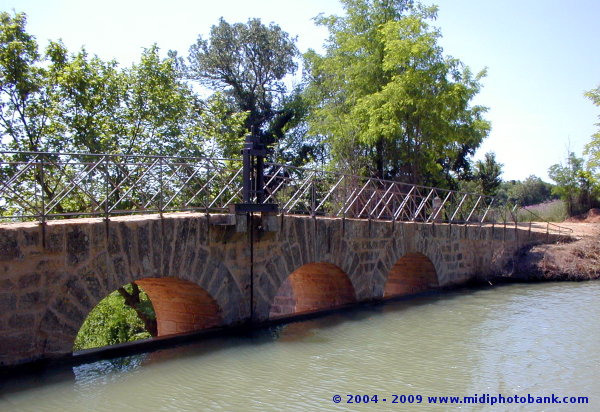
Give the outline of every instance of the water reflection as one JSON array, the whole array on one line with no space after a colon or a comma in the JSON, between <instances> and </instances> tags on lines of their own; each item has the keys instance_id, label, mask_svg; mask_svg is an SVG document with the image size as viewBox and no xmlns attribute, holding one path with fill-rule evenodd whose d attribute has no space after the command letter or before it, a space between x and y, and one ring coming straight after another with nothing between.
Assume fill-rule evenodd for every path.
<instances>
[{"instance_id":1,"label":"water reflection","mask_svg":"<svg viewBox=\"0 0 600 412\"><path fill-rule=\"evenodd\" d=\"M77 366L72 368L76 384L82 387L90 385L95 385L99 383L106 384L113 382L119 379L119 375L131 372L141 367L152 357L153 353L146 353L106 360L102 360Z\"/></svg>"}]
</instances>

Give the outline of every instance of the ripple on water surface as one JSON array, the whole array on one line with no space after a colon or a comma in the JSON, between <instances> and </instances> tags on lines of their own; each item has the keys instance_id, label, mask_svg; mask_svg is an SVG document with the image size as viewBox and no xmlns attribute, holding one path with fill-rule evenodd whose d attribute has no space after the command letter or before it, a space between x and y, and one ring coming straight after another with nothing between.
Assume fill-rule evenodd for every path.
<instances>
[{"instance_id":1,"label":"ripple on water surface","mask_svg":"<svg viewBox=\"0 0 600 412\"><path fill-rule=\"evenodd\" d=\"M377 408L391 408L391 394L472 396L476 393L546 396L552 394L589 396L591 410L600 408L600 322L600 282L511 285L486 289L470 289L359 308L318 318L254 332L248 336L210 339L193 344L139 355L81 365L66 371L54 371L43 376L16 378L6 383L0 391L0 410L45 411L211 410L236 411L328 410L349 408L344 404L336 405L330 400L334 394L377 394L388 397L387 405L379 404ZM374 410L375 405L354 405L351 410ZM534 410L566 410L552 405L544 405ZM431 409L433 405L420 405L423 410Z\"/></svg>"}]
</instances>

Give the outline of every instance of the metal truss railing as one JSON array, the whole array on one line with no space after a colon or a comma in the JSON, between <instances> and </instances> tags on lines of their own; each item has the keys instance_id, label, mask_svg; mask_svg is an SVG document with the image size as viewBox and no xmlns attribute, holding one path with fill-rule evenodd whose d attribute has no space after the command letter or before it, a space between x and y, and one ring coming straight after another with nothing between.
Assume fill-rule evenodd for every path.
<instances>
[{"instance_id":1,"label":"metal truss railing","mask_svg":"<svg viewBox=\"0 0 600 412\"><path fill-rule=\"evenodd\" d=\"M140 213L163 213L180 211L225 212L233 204L242 202L242 160L189 157L33 152L1 152L0 157L0 220L35 220L43 222L55 218L102 217ZM282 213L380 220L462 224L517 223L519 212L516 206L501 204L497 198L478 194L414 185L398 182L271 163L266 163L264 189L264 203L277 203ZM553 230L569 230L553 224Z\"/></svg>"},{"instance_id":2,"label":"metal truss railing","mask_svg":"<svg viewBox=\"0 0 600 412\"><path fill-rule=\"evenodd\" d=\"M241 201L241 162L237 160L223 159L157 156L20 152L2 152L0 160L0 219L43 220L51 218L66 217L107 217L124 214L141 213L162 213L180 211L223 212L230 204Z\"/></svg>"},{"instance_id":3,"label":"metal truss railing","mask_svg":"<svg viewBox=\"0 0 600 412\"><path fill-rule=\"evenodd\" d=\"M278 203L283 213L395 221L406 221L430 223L471 224L527 224L531 230L531 221L546 222L545 228L547 232L567 233L573 230L546 221L527 209L503 202L495 197L478 194L410 184L399 182L283 165L272 163L266 163L267 171L265 178L266 201Z\"/></svg>"}]
</instances>

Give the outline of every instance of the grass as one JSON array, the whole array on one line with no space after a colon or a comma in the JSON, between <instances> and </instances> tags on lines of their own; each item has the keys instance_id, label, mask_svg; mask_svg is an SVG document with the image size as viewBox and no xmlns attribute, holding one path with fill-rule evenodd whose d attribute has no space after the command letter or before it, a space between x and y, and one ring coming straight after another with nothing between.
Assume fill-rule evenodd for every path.
<instances>
[{"instance_id":1,"label":"grass","mask_svg":"<svg viewBox=\"0 0 600 412\"><path fill-rule=\"evenodd\" d=\"M543 220L553 222L563 222L568 216L566 205L563 201L559 199L524 207L518 211L518 221L523 222L536 221Z\"/></svg>"}]
</instances>

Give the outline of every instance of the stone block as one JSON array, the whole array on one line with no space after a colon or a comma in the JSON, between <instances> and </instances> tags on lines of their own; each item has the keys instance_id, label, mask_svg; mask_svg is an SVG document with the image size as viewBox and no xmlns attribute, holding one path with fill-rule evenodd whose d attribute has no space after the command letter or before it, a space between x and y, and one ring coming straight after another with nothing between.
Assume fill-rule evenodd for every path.
<instances>
[{"instance_id":1,"label":"stone block","mask_svg":"<svg viewBox=\"0 0 600 412\"><path fill-rule=\"evenodd\" d=\"M33 314L27 313L14 313L8 320L8 326L13 329L26 329L30 327L30 326L34 324L35 318Z\"/></svg>"},{"instance_id":2,"label":"stone block","mask_svg":"<svg viewBox=\"0 0 600 412\"><path fill-rule=\"evenodd\" d=\"M232 226L236 225L236 215L234 214L210 214L209 217L209 224L212 225L217 225Z\"/></svg>"},{"instance_id":3,"label":"stone block","mask_svg":"<svg viewBox=\"0 0 600 412\"><path fill-rule=\"evenodd\" d=\"M16 309L16 294L15 296L14 292L15 291L11 292L0 293L0 313L3 313L7 311L11 311Z\"/></svg>"},{"instance_id":4,"label":"stone block","mask_svg":"<svg viewBox=\"0 0 600 412\"><path fill-rule=\"evenodd\" d=\"M22 289L29 289L38 287L40 284L41 277L39 273L29 273L31 274L26 274L21 276L18 281L19 288Z\"/></svg>"},{"instance_id":5,"label":"stone block","mask_svg":"<svg viewBox=\"0 0 600 412\"><path fill-rule=\"evenodd\" d=\"M67 232L67 253L68 263L71 265L76 265L83 262L88 258L89 252L89 240L88 236L81 228L74 226L71 231Z\"/></svg>"},{"instance_id":6,"label":"stone block","mask_svg":"<svg viewBox=\"0 0 600 412\"><path fill-rule=\"evenodd\" d=\"M261 213L261 222L262 230L268 232L280 232L280 217L273 213Z\"/></svg>"},{"instance_id":7,"label":"stone block","mask_svg":"<svg viewBox=\"0 0 600 412\"><path fill-rule=\"evenodd\" d=\"M0 261L7 261L17 259L21 259L23 256L21 250L18 245L17 238L17 231L0 230Z\"/></svg>"},{"instance_id":8,"label":"stone block","mask_svg":"<svg viewBox=\"0 0 600 412\"><path fill-rule=\"evenodd\" d=\"M40 234L39 229L35 228L36 229L32 229L24 231L23 232L23 245L27 247L32 247L39 246L40 242Z\"/></svg>"},{"instance_id":9,"label":"stone block","mask_svg":"<svg viewBox=\"0 0 600 412\"><path fill-rule=\"evenodd\" d=\"M25 293L19 297L18 303L18 307L20 311L38 308L42 302L42 295L38 290L33 292Z\"/></svg>"}]
</instances>

